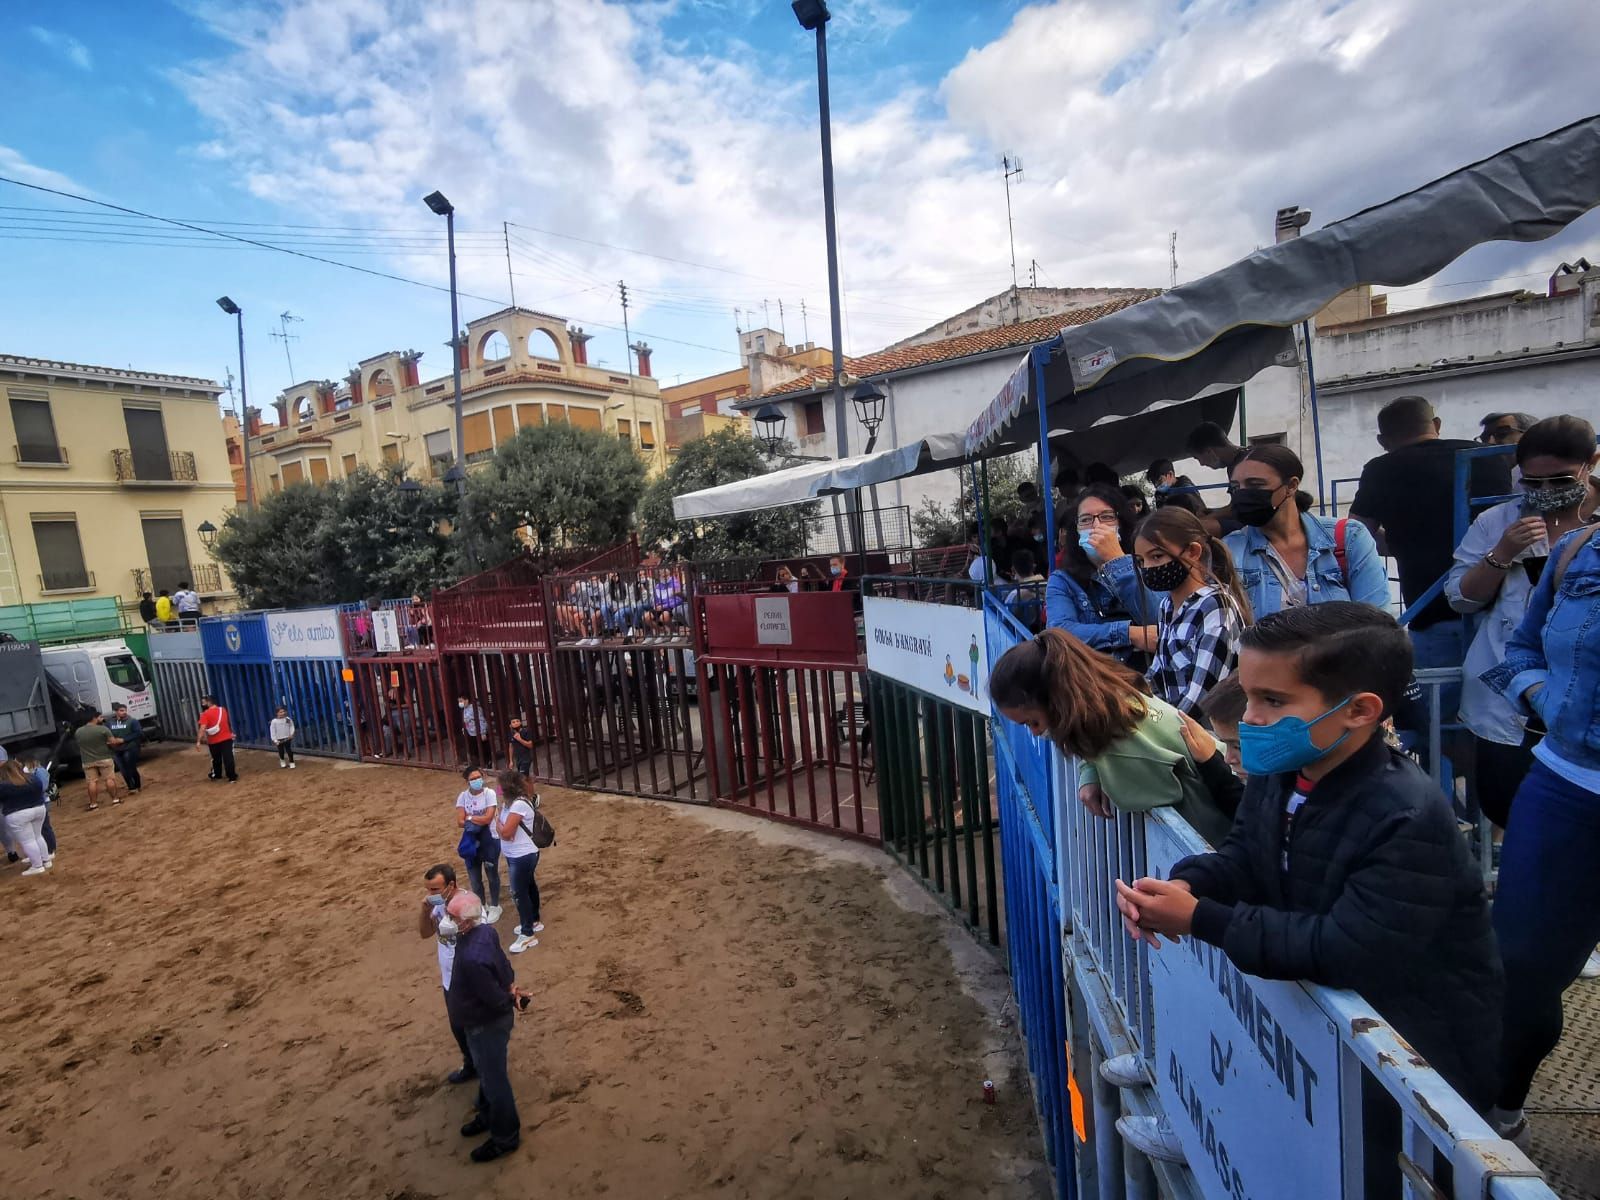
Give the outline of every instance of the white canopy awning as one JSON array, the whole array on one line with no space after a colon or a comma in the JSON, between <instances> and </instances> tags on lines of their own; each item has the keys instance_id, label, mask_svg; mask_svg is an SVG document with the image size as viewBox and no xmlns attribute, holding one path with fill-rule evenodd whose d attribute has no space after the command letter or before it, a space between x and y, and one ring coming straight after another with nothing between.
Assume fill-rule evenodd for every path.
<instances>
[{"instance_id":1,"label":"white canopy awning","mask_svg":"<svg viewBox=\"0 0 1600 1200\"><path fill-rule=\"evenodd\" d=\"M909 445L843 459L799 463L793 467L678 496L673 499L674 514L678 521L722 517L767 508L793 505L919 474L960 466L964 460L962 433L934 434Z\"/></svg>"}]
</instances>

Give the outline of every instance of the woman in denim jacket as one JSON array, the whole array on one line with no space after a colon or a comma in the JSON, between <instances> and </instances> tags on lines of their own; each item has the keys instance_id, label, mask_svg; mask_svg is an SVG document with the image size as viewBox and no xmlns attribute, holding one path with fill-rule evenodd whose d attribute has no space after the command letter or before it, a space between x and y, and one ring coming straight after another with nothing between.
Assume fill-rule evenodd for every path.
<instances>
[{"instance_id":1,"label":"woman in denim jacket","mask_svg":"<svg viewBox=\"0 0 1600 1200\"><path fill-rule=\"evenodd\" d=\"M1600 851L1600 620L1600 529L1585 527L1569 533L1555 547L1528 604L1528 611L1509 642L1505 661L1482 678L1542 722L1548 732L1534 749L1534 761L1513 803L1503 844L1494 919L1507 977L1501 1099L1491 1117L1503 1135L1514 1139L1525 1127L1522 1106L1538 1065L1559 1042L1563 1025L1562 992L1578 977L1600 938L1600 908L1588 893Z\"/></svg>"},{"instance_id":2,"label":"woman in denim jacket","mask_svg":"<svg viewBox=\"0 0 1600 1200\"><path fill-rule=\"evenodd\" d=\"M1256 619L1292 606L1349 599L1389 610L1390 596L1387 574L1371 533L1358 521L1319 517L1306 512L1313 498L1299 490L1304 465L1288 447L1260 443L1247 450L1231 469L1230 492L1234 516L1244 527L1222 539L1234 561ZM1338 544L1341 523L1344 530L1344 564L1339 563Z\"/></svg>"},{"instance_id":3,"label":"woman in denim jacket","mask_svg":"<svg viewBox=\"0 0 1600 1200\"><path fill-rule=\"evenodd\" d=\"M1049 576L1046 594L1047 626L1068 632L1091 647L1127 661L1137 653L1154 651L1157 629L1155 624L1161 597L1144 589L1131 554L1133 516L1130 500L1115 488L1095 483L1080 493L1064 512L1065 538L1060 567Z\"/></svg>"}]
</instances>

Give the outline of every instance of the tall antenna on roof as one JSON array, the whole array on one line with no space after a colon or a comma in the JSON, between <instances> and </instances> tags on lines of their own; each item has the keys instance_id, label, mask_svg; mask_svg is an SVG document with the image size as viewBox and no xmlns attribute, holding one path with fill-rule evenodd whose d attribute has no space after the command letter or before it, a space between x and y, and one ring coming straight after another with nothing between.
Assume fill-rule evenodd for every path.
<instances>
[{"instance_id":1,"label":"tall antenna on roof","mask_svg":"<svg viewBox=\"0 0 1600 1200\"><path fill-rule=\"evenodd\" d=\"M1013 281L1013 290L1017 290L1018 284L1014 236L1014 225L1012 213L1010 188L1013 177L1020 180L1023 174L1023 165L1020 157L1008 153L1002 155L1000 160L1005 188L1010 248L1011 270Z\"/></svg>"},{"instance_id":2,"label":"tall antenna on roof","mask_svg":"<svg viewBox=\"0 0 1600 1200\"><path fill-rule=\"evenodd\" d=\"M280 328L276 331L269 331L269 337L282 342L284 347L290 378L289 382L291 387L299 381L294 371L290 349L290 341L299 340L298 335L293 335L288 332L288 326L290 322L300 323L304 319L294 316L291 312L285 311L279 315Z\"/></svg>"}]
</instances>

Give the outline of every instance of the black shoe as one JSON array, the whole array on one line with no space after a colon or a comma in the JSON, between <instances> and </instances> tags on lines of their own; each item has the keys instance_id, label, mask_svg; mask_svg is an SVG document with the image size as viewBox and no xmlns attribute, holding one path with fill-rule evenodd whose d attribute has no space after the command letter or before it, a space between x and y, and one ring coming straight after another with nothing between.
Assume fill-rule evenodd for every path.
<instances>
[{"instance_id":1,"label":"black shoe","mask_svg":"<svg viewBox=\"0 0 1600 1200\"><path fill-rule=\"evenodd\" d=\"M492 1161L515 1150L518 1146L503 1147L490 1140L483 1143L471 1151L470 1156L473 1162L484 1163Z\"/></svg>"},{"instance_id":2,"label":"black shoe","mask_svg":"<svg viewBox=\"0 0 1600 1200\"><path fill-rule=\"evenodd\" d=\"M487 1131L489 1127L486 1119L480 1114L475 1114L472 1118L460 1128L460 1132L462 1137L471 1138Z\"/></svg>"},{"instance_id":3,"label":"black shoe","mask_svg":"<svg viewBox=\"0 0 1600 1200\"><path fill-rule=\"evenodd\" d=\"M472 1066L464 1066L452 1072L447 1076L447 1082L451 1084L462 1084L477 1079L479 1075Z\"/></svg>"}]
</instances>

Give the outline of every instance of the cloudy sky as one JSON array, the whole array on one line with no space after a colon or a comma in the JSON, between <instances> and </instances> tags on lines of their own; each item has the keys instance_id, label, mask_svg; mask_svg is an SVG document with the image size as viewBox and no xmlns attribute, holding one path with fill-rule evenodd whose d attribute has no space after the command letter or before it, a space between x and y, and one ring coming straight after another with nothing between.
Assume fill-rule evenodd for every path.
<instances>
[{"instance_id":1,"label":"cloudy sky","mask_svg":"<svg viewBox=\"0 0 1600 1200\"><path fill-rule=\"evenodd\" d=\"M735 322L784 324L791 341L828 339L813 45L782 0L451 0L143 0L9 0L0 10L0 69L12 98L0 123L0 174L437 287L446 281L441 224L419 200L439 188L458 206L464 320L515 300L566 317L597 335L590 356L619 366L626 361L617 280L628 282L632 331L654 345L656 373L670 382L736 366ZM1320 226L1600 107L1588 47L1600 46L1600 5L1584 0L1515 5L1487 0L834 0L830 44L846 352L866 353L1010 284L1001 153L1020 155L1026 169L1013 188L1017 260L1048 286L1166 286L1174 230L1180 281L1209 272L1270 240L1274 210L1300 203ZM260 401L290 383L277 314L290 312L295 376L340 378L357 360L397 347L424 350L424 370L444 371L449 299L440 291L139 219L0 182L0 351L221 378L234 356L231 325L212 302L226 291L247 309L250 384ZM1592 213L1549 243L1480 247L1426 286L1394 296L1397 308L1513 287L1542 288L1551 267L1583 253L1600 262L1600 214Z\"/></svg>"}]
</instances>

